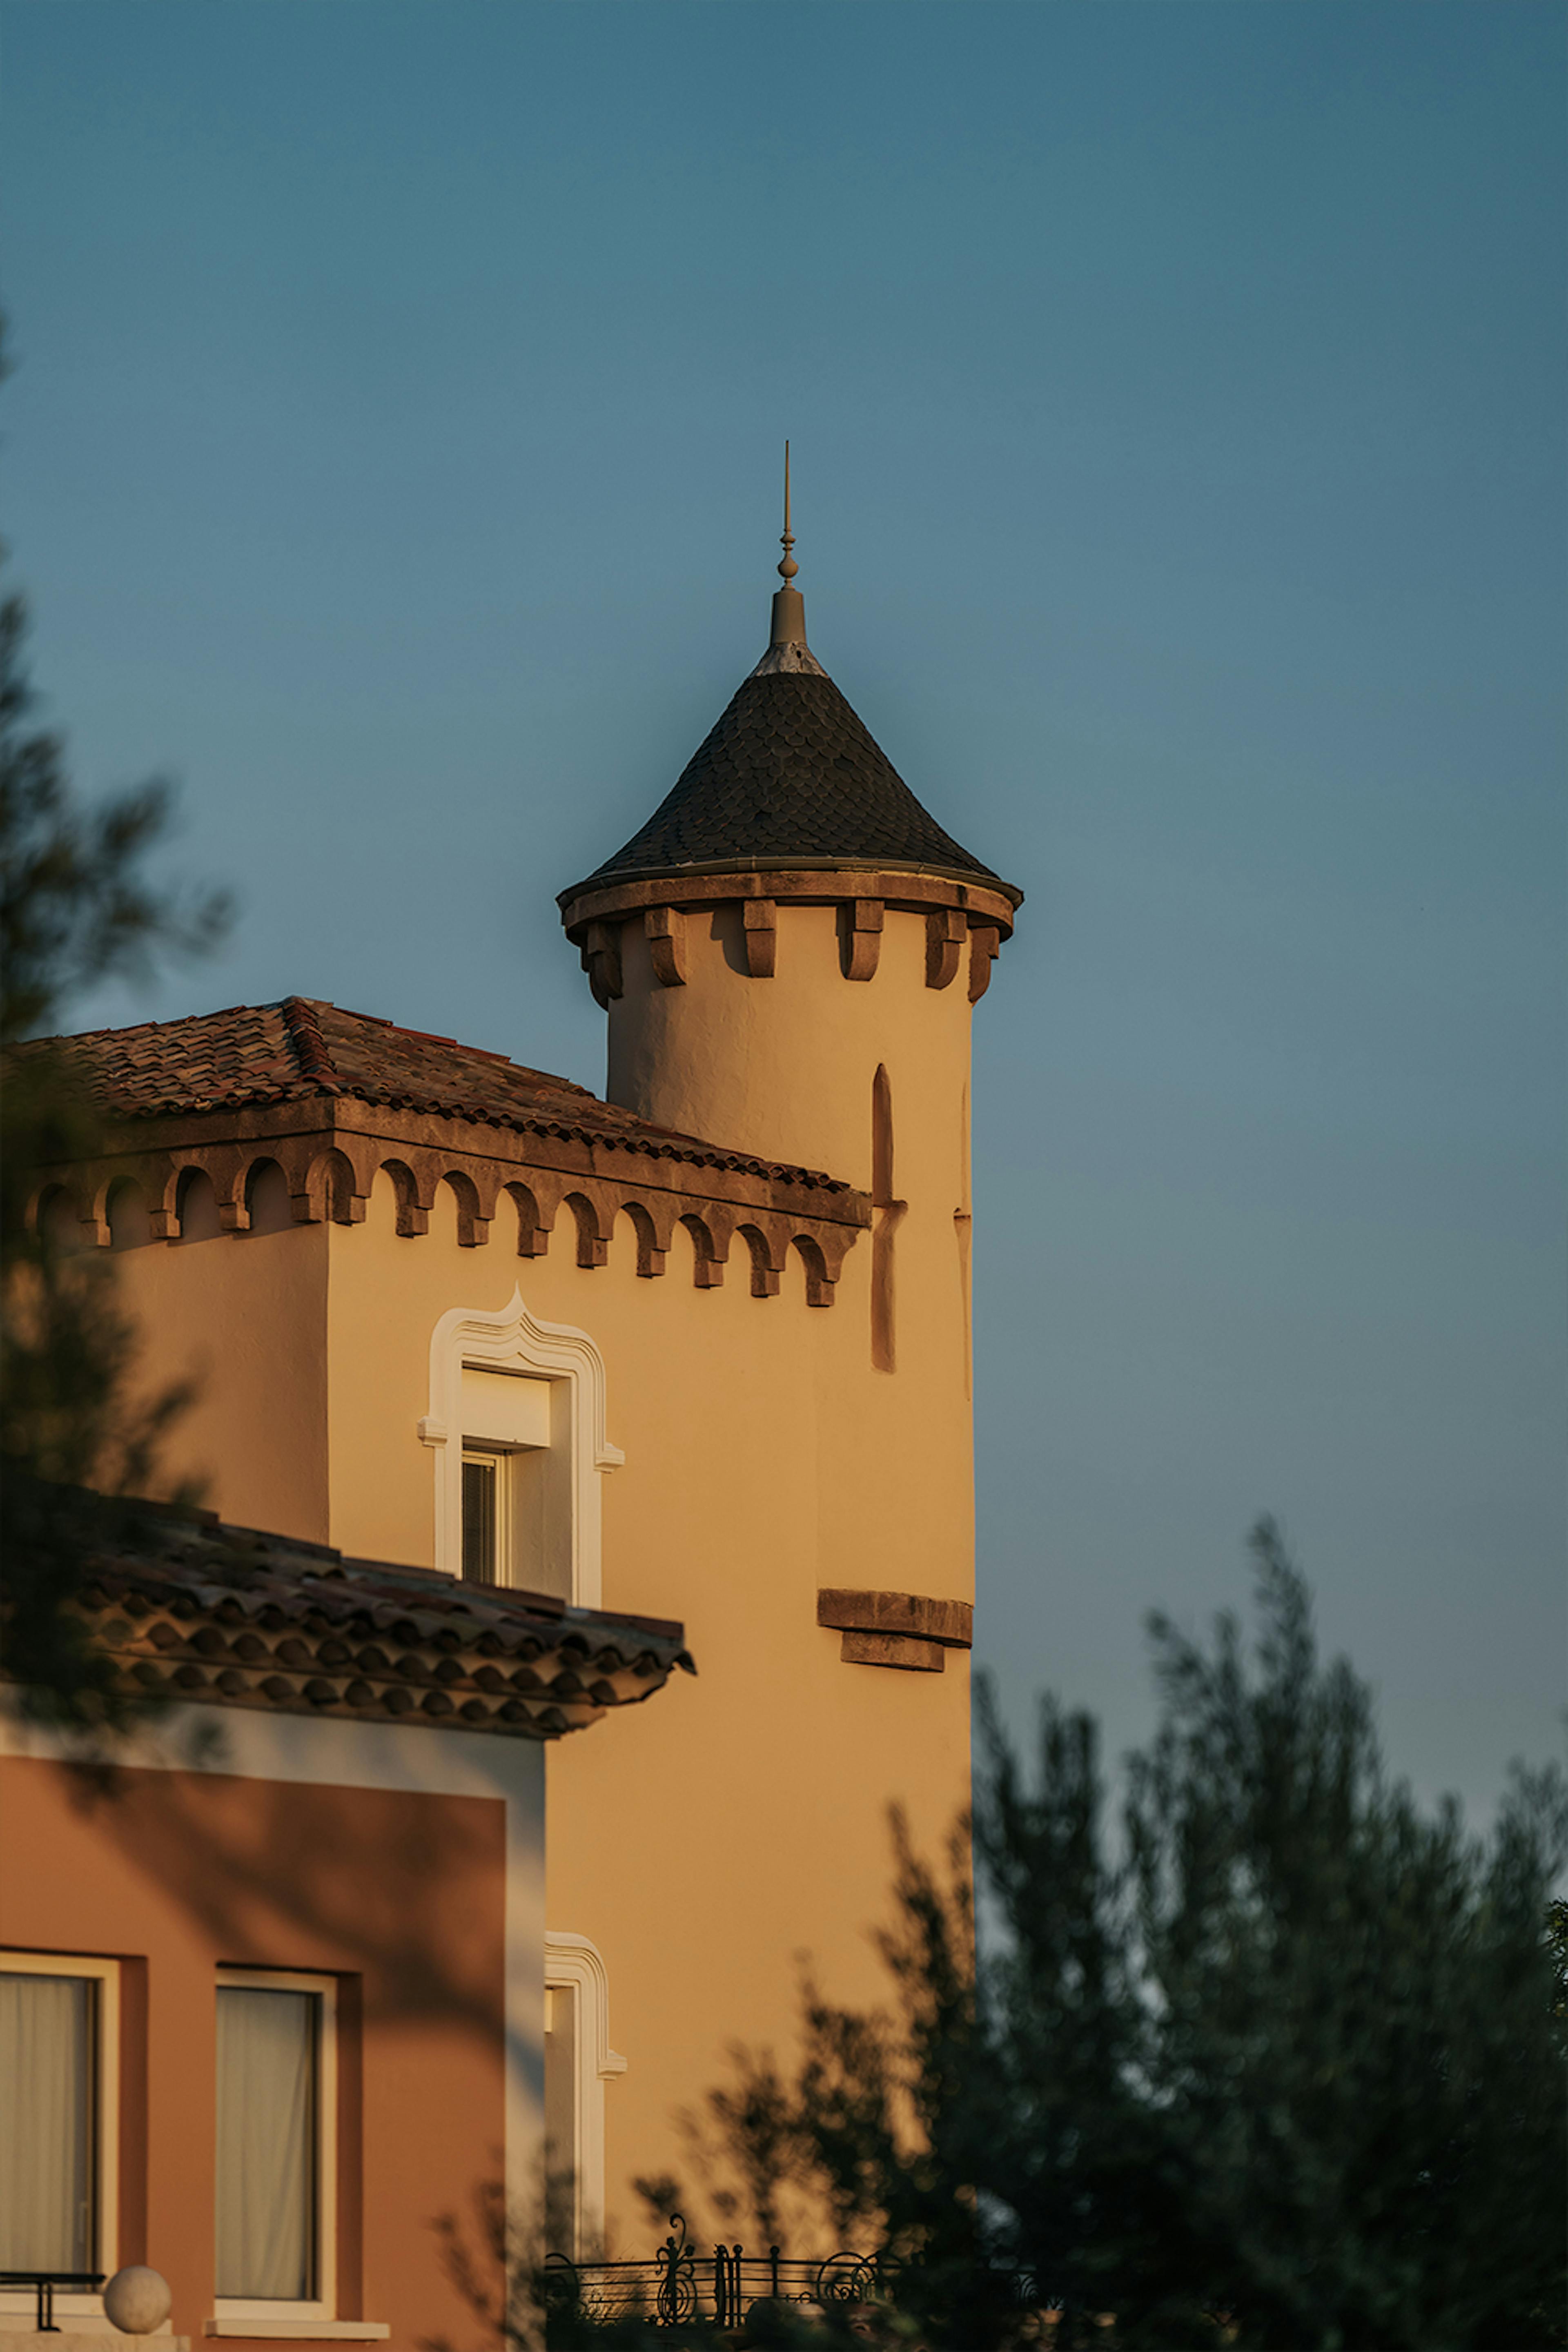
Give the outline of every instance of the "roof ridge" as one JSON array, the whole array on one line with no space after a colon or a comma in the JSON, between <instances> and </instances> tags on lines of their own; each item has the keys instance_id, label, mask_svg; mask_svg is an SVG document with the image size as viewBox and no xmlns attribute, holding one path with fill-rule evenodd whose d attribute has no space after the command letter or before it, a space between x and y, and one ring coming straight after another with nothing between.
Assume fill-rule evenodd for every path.
<instances>
[{"instance_id":1,"label":"roof ridge","mask_svg":"<svg viewBox=\"0 0 1568 2352\"><path fill-rule=\"evenodd\" d=\"M292 994L282 1000L279 1007L287 1036L302 1076L320 1083L323 1091L337 1094L344 1089L327 1046L316 1003Z\"/></svg>"}]
</instances>

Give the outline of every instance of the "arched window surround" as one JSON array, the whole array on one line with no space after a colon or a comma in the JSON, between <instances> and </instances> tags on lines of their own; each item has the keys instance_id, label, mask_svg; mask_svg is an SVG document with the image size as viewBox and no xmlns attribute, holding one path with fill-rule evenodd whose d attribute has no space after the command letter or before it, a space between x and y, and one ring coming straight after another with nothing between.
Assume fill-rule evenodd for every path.
<instances>
[{"instance_id":1,"label":"arched window surround","mask_svg":"<svg viewBox=\"0 0 1568 2352\"><path fill-rule=\"evenodd\" d=\"M605 1434L606 1376L603 1357L590 1335L574 1327L548 1324L532 1317L517 1287L500 1309L456 1308L439 1318L430 1343L429 1412L417 1424L418 1439L436 1452L435 1566L447 1573L460 1575L462 1561L462 1440L460 1389L462 1368L528 1375L566 1384L570 1402L566 1419L571 1456L571 1596L577 1605L597 1607L601 1599L601 1475L622 1466L626 1455Z\"/></svg>"}]
</instances>

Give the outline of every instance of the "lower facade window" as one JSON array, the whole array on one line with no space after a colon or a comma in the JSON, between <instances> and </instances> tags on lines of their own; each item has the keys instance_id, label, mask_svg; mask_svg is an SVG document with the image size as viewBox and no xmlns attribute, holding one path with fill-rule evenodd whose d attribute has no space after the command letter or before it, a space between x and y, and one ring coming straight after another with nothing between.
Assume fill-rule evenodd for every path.
<instances>
[{"instance_id":1,"label":"lower facade window","mask_svg":"<svg viewBox=\"0 0 1568 2352\"><path fill-rule=\"evenodd\" d=\"M604 1959L596 1946L584 1936L547 1932L543 2027L545 2213L548 2250L579 2259L604 2259L606 2084L626 2071L626 2061L609 2045L607 1979Z\"/></svg>"},{"instance_id":2,"label":"lower facade window","mask_svg":"<svg viewBox=\"0 0 1568 2352\"><path fill-rule=\"evenodd\" d=\"M63 1957L0 1952L0 2269L93 2273L115 2267L115 2236L119 1974L116 1962Z\"/></svg>"},{"instance_id":3,"label":"lower facade window","mask_svg":"<svg viewBox=\"0 0 1568 2352\"><path fill-rule=\"evenodd\" d=\"M217 1991L216 2292L219 2316L330 2316L334 2263L333 2231L335 2152L335 1989L331 1979L226 1969Z\"/></svg>"},{"instance_id":4,"label":"lower facade window","mask_svg":"<svg viewBox=\"0 0 1568 2352\"><path fill-rule=\"evenodd\" d=\"M571 1982L547 1984L544 1999L544 2103L547 2246L574 2257L580 2251L579 2206L579 2098L577 2031L578 1988Z\"/></svg>"}]
</instances>

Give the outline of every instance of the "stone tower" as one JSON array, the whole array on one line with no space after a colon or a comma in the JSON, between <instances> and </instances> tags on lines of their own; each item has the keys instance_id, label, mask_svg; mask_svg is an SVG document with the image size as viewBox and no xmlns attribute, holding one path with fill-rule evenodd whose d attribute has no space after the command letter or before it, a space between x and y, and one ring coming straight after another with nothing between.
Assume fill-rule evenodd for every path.
<instances>
[{"instance_id":1,"label":"stone tower","mask_svg":"<svg viewBox=\"0 0 1568 2352\"><path fill-rule=\"evenodd\" d=\"M874 1202L868 1343L874 1368L945 1397L952 1412L969 1392L969 1080L971 1013L1024 896L957 843L916 800L808 646L789 528L786 478L784 586L773 594L770 646L647 824L586 879L560 895L563 920L609 1019L607 1097L663 1127L847 1177Z\"/></svg>"}]
</instances>

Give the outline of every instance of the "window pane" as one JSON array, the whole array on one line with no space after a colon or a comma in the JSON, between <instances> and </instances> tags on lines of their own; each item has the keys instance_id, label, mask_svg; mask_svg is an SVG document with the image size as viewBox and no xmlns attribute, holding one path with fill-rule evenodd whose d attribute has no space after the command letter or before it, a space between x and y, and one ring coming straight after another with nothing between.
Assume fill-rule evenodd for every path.
<instances>
[{"instance_id":1,"label":"window pane","mask_svg":"<svg viewBox=\"0 0 1568 2352\"><path fill-rule=\"evenodd\" d=\"M95 1981L84 1979L0 1973L0 2263L5 2269L89 2271L96 2252L92 2191Z\"/></svg>"},{"instance_id":2,"label":"window pane","mask_svg":"<svg viewBox=\"0 0 1568 2352\"><path fill-rule=\"evenodd\" d=\"M318 2000L310 1993L224 1986L217 1993L217 2294L223 2298L310 2300L315 2296L315 2085Z\"/></svg>"},{"instance_id":3,"label":"window pane","mask_svg":"<svg viewBox=\"0 0 1568 2352\"><path fill-rule=\"evenodd\" d=\"M496 1582L497 1463L493 1460L465 1459L462 1465L462 1573L465 1580L489 1583Z\"/></svg>"}]
</instances>

